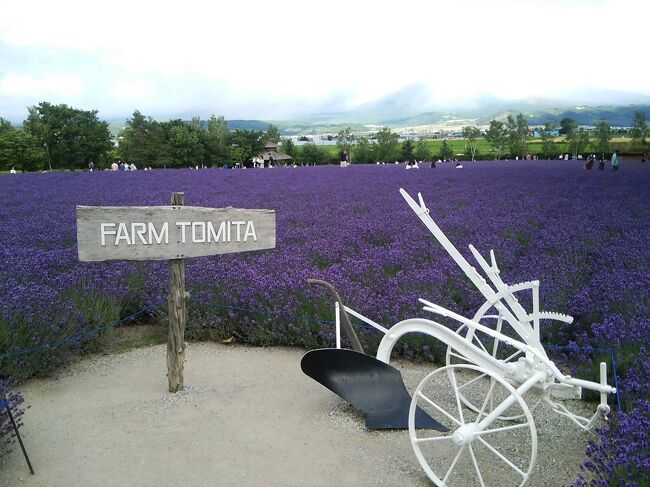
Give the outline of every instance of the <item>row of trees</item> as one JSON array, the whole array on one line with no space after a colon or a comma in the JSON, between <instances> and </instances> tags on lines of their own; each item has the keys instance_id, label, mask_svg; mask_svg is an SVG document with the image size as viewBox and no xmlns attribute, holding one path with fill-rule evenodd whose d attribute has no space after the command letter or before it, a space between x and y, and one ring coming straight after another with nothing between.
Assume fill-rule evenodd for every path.
<instances>
[{"instance_id":1,"label":"row of trees","mask_svg":"<svg viewBox=\"0 0 650 487\"><path fill-rule=\"evenodd\" d=\"M100 167L108 167L112 161L119 159L135 163L138 167L149 166L159 167L216 166L243 164L262 152L266 142L278 143L281 139L278 129L271 125L266 132L255 130L230 130L223 116L212 116L205 122L196 117L189 122L177 119L159 123L136 110L117 136L117 144L112 141L107 122L99 121L96 110L88 111L43 102L28 109L29 113L21 128L16 128L0 117L0 169L15 168L25 170L87 168L91 162ZM444 141L435 155L425 140L399 142L399 135L385 126L372 139L355 136L349 126L339 132L337 140L338 152L347 151L354 163L371 163L376 161L451 159L455 156L448 142ZM588 151L607 154L613 131L606 120L600 120L593 131L588 131L568 117L558 123L547 122L541 130L541 156L555 158L560 152L556 136L562 135L570 153L576 155ZM530 129L525 116L520 113L516 117L511 115L504 121L492 120L484 137L491 147L494 158L524 156L529 152ZM282 141L281 150L300 163L318 164L335 162L338 157L311 142L299 147L289 139ZM483 133L476 127L467 126L462 130L465 143L465 158L475 160ZM635 144L646 144L648 126L644 112L637 112L631 133Z\"/></svg>"},{"instance_id":2,"label":"row of trees","mask_svg":"<svg viewBox=\"0 0 650 487\"><path fill-rule=\"evenodd\" d=\"M92 161L97 161L113 147L107 123L98 119L96 110L90 111L75 109L64 104L58 105L43 102L28 109L28 116L21 128L16 128L0 117L0 164L2 168L14 167L25 170L54 169L85 167Z\"/></svg>"},{"instance_id":3,"label":"row of trees","mask_svg":"<svg viewBox=\"0 0 650 487\"><path fill-rule=\"evenodd\" d=\"M570 118L564 118L558 123L550 121L545 123L540 132L542 141L541 155L545 157L554 157L561 153L556 139L558 135L562 135L569 151L574 157L588 150L601 154L607 154L610 150L610 142L613 137L613 130L607 120L600 120L592 130L588 130L583 127L579 127L576 121ZM492 147L495 157L498 158L508 150L510 156L524 157L528 152L528 144L529 126L523 114L519 113L516 118L509 115L505 123L493 119L485 137ZM645 145L649 130L645 113L636 111L633 129L630 132L632 136L632 143ZM464 132L464 137L470 142L471 138L479 137L476 133L469 135Z\"/></svg>"},{"instance_id":4,"label":"row of trees","mask_svg":"<svg viewBox=\"0 0 650 487\"><path fill-rule=\"evenodd\" d=\"M185 167L198 165L217 166L243 164L262 152L267 142L279 143L281 137L277 128L271 125L266 132L257 130L230 130L223 116L212 116L205 122L195 116L189 123L179 119L162 122L158 122L135 111L132 117L127 120L125 128L119 133L116 153L118 157L134 163L138 166L150 166Z\"/></svg>"},{"instance_id":5,"label":"row of trees","mask_svg":"<svg viewBox=\"0 0 650 487\"><path fill-rule=\"evenodd\" d=\"M189 123L178 119L165 122L158 122L135 111L119 134L116 141L112 140L108 123L98 119L96 110L89 111L73 108L64 104L58 105L43 102L28 109L28 116L21 128L13 127L6 119L0 118L0 169L16 168L23 171L74 169L87 169L91 163L98 167L107 167L114 161L119 159L134 163L138 166L171 167L183 167L199 165L217 166L227 164L243 163L262 151L267 141L280 142L279 130L271 125L266 132L254 130L242 130L230 131L223 117L212 116L206 123L195 117Z\"/></svg>"}]
</instances>

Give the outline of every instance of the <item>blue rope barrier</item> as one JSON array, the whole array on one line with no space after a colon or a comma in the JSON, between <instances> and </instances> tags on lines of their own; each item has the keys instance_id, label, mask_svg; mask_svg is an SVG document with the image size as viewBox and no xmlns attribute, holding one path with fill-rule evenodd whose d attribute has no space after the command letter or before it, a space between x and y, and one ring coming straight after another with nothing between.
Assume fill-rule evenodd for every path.
<instances>
[{"instance_id":1,"label":"blue rope barrier","mask_svg":"<svg viewBox=\"0 0 650 487\"><path fill-rule=\"evenodd\" d=\"M67 344L84 341L95 336L108 329L116 327L124 323L132 320L146 313L150 313L164 298L160 298L154 305L142 309L113 323L111 323L82 334L57 341L53 344L42 345L5 354L0 356L0 361L32 353L43 350L52 350ZM621 400L621 396L618 384L618 378L616 360L616 353L615 349L608 348L608 349L550 344L544 344L544 347L553 350L569 350L609 353L612 361L614 381L614 386L617 390L616 395L618 412L622 412ZM268 316L268 312L242 307L223 304L214 304L215 307L261 315ZM300 320L317 322L323 324L334 324L334 321L314 317L304 316L296 317ZM371 326L364 323L355 323L351 324L357 328L369 331L376 330Z\"/></svg>"},{"instance_id":2,"label":"blue rope barrier","mask_svg":"<svg viewBox=\"0 0 650 487\"><path fill-rule=\"evenodd\" d=\"M0 361L25 355L44 350L52 350L71 343L82 342L99 334L107 329L116 327L128 321L130 321L150 311L150 308L146 307L130 315L117 321L78 335L59 340L51 344L47 344L29 348L0 355Z\"/></svg>"}]
</instances>

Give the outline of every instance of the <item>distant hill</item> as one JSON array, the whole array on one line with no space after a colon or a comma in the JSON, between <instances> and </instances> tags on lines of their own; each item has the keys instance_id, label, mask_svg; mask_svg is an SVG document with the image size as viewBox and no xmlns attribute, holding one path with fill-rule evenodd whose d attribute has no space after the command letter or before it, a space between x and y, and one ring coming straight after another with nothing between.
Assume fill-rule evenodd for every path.
<instances>
[{"instance_id":1,"label":"distant hill","mask_svg":"<svg viewBox=\"0 0 650 487\"><path fill-rule=\"evenodd\" d=\"M628 106L597 106L593 107L589 106L565 110L551 109L530 114L528 120L531 125L542 124L547 121L554 121L558 122L566 117L573 119L580 125L595 125L599 120L606 119L611 126L620 127L629 127L633 126L635 113L640 111L646 114L646 119L650 120L650 105L630 105Z\"/></svg>"},{"instance_id":2,"label":"distant hill","mask_svg":"<svg viewBox=\"0 0 650 487\"><path fill-rule=\"evenodd\" d=\"M258 120L226 120L228 127L232 130L253 130L266 131L271 123Z\"/></svg>"},{"instance_id":3,"label":"distant hill","mask_svg":"<svg viewBox=\"0 0 650 487\"><path fill-rule=\"evenodd\" d=\"M646 114L646 119L650 120L650 105L628 105L626 106L587 106L568 108L549 108L525 106L496 111L467 111L443 113L439 112L428 112L401 118L382 120L376 123L392 126L401 126L435 124L442 123L449 119L466 120L477 125L487 125L492 119L503 120L509 115L515 116L520 112L527 116L529 125L541 125L548 121L558 122L567 117L575 120L580 125L592 126L602 119L606 119L612 127L633 127L635 112L641 111Z\"/></svg>"},{"instance_id":4,"label":"distant hill","mask_svg":"<svg viewBox=\"0 0 650 487\"><path fill-rule=\"evenodd\" d=\"M461 126L468 125L488 125L492 119L505 120L509 114L515 116L519 113L526 115L529 125L542 125L548 121L558 122L566 117L574 119L579 125L594 126L600 119L605 119L614 127L633 127L635 112L642 111L650 121L650 104L565 106L551 105L549 101L536 100L526 103L514 103L503 100L487 99L480 100L473 107L462 110L441 108L434 110L418 112L418 107L426 108L426 92L417 85L396 93L391 97L386 97L343 112L316 114L301 120L264 120L235 119L225 121L231 130L253 130L266 131L272 123L285 135L310 135L335 134L349 125L355 133L367 132L371 126L405 127L423 125ZM112 134L116 135L125 124L125 120L109 120L109 127ZM207 128L207 120L202 121Z\"/></svg>"}]
</instances>

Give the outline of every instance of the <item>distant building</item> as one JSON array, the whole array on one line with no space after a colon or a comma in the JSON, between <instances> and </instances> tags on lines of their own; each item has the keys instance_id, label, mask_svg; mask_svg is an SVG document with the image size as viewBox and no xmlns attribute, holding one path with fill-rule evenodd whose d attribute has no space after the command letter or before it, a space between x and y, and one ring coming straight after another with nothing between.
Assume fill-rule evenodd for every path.
<instances>
[{"instance_id":1,"label":"distant building","mask_svg":"<svg viewBox=\"0 0 650 487\"><path fill-rule=\"evenodd\" d=\"M258 155L263 158L265 167L268 166L268 162L272 156L275 164L285 164L289 163L292 159L292 157L284 153L278 151L278 144L269 142L265 145L263 153Z\"/></svg>"}]
</instances>

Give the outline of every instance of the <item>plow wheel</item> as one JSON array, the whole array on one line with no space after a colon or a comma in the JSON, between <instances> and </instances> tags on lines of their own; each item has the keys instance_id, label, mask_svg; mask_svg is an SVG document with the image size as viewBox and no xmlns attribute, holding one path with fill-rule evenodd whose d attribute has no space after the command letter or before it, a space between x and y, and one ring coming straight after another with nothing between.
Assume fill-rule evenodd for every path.
<instances>
[{"instance_id":1,"label":"plow wheel","mask_svg":"<svg viewBox=\"0 0 650 487\"><path fill-rule=\"evenodd\" d=\"M535 465L537 452L537 435L533 418L524 400L508 382L474 365L457 364L438 369L427 376L418 386L413 395L409 413L409 437L417 459L429 478L438 486L451 487L523 486L527 481ZM447 433L431 430L414 429L415 413L418 406L450 429ZM494 409L501 404L508 407L501 413L506 417L521 417L521 420L507 422L497 418L489 422L484 420L488 415L488 405L492 400ZM460 387L469 402L478 406L475 411L464 406L459 391ZM483 375L489 380L472 380Z\"/></svg>"},{"instance_id":2,"label":"plow wheel","mask_svg":"<svg viewBox=\"0 0 650 487\"><path fill-rule=\"evenodd\" d=\"M456 333L464 337L467 342L488 354L506 363L515 362L521 357L525 355L522 351L506 344L496 338L463 325L456 330ZM464 357L460 352L448 345L446 355L446 365L473 365L473 362ZM531 390L527 396L527 402L530 404L529 409L532 411L541 403L542 395L539 391ZM464 393L461 386L459 393L461 402L474 412L478 412L481 405L473 403ZM518 338L514 332L509 330L509 326L500 319L496 322L496 331L503 333L514 338ZM500 420L509 421L513 421L523 419L523 415L516 415L509 414L499 417ZM474 378L478 381L489 381L491 380L487 374L479 374ZM492 410L492 400L487 406L488 413Z\"/></svg>"}]
</instances>

